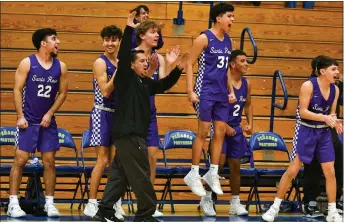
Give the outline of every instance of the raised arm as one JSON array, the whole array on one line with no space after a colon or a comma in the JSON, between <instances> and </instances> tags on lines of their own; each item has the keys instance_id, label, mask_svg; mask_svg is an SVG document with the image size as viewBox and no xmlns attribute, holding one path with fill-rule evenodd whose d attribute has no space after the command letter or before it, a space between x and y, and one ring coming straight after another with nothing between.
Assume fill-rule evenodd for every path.
<instances>
[{"instance_id":1,"label":"raised arm","mask_svg":"<svg viewBox=\"0 0 344 222\"><path fill-rule=\"evenodd\" d=\"M198 37L197 37L193 44L191 52L189 57L188 58L186 66L186 82L187 88L188 98L190 102L196 102L198 101L198 97L194 91L193 90L193 66L204 49L207 47L208 43L208 39L206 35L202 34Z\"/></svg>"},{"instance_id":2,"label":"raised arm","mask_svg":"<svg viewBox=\"0 0 344 222\"><path fill-rule=\"evenodd\" d=\"M28 57L21 61L16 71L15 76L14 87L13 89L14 103L17 115L17 126L20 128L24 128L28 127L28 123L24 116L23 109L23 101L22 99L23 95L23 91L30 68L30 61Z\"/></svg>"},{"instance_id":3,"label":"raised arm","mask_svg":"<svg viewBox=\"0 0 344 222\"><path fill-rule=\"evenodd\" d=\"M68 88L68 74L67 67L64 62L60 62L61 69L61 73L60 77L59 86L58 96L56 98L54 103L47 113L44 115L40 124L41 125L44 127L48 127L49 126L51 122L51 118L55 113L61 106L64 102L67 96Z\"/></svg>"}]
</instances>

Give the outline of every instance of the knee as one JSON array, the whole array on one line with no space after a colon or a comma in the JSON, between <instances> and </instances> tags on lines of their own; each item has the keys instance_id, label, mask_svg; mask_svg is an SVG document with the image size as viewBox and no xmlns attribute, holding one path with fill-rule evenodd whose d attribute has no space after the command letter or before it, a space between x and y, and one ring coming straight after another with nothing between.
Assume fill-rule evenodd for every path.
<instances>
[{"instance_id":1,"label":"knee","mask_svg":"<svg viewBox=\"0 0 344 222\"><path fill-rule=\"evenodd\" d=\"M286 176L290 179L296 178L295 177L298 173L299 172L299 168L296 166L292 166L294 167L289 167L285 173Z\"/></svg>"},{"instance_id":2,"label":"knee","mask_svg":"<svg viewBox=\"0 0 344 222\"><path fill-rule=\"evenodd\" d=\"M225 133L225 126L221 124L222 125L217 125L214 131L214 136L217 137L224 137Z\"/></svg>"},{"instance_id":3,"label":"knee","mask_svg":"<svg viewBox=\"0 0 344 222\"><path fill-rule=\"evenodd\" d=\"M23 168L26 164L28 160L29 159L22 156L16 156L15 159L14 163L12 164L16 167Z\"/></svg>"},{"instance_id":4,"label":"knee","mask_svg":"<svg viewBox=\"0 0 344 222\"><path fill-rule=\"evenodd\" d=\"M96 165L100 166L100 167L104 168L109 165L110 165L112 161L109 160L109 157L105 156L98 156L97 158Z\"/></svg>"},{"instance_id":5,"label":"knee","mask_svg":"<svg viewBox=\"0 0 344 222\"><path fill-rule=\"evenodd\" d=\"M208 129L200 129L198 132L197 136L201 139L203 140L207 140L206 139L208 135Z\"/></svg>"},{"instance_id":6,"label":"knee","mask_svg":"<svg viewBox=\"0 0 344 222\"><path fill-rule=\"evenodd\" d=\"M51 170L55 169L55 159L53 158L48 158L43 159L43 165L45 170Z\"/></svg>"},{"instance_id":7,"label":"knee","mask_svg":"<svg viewBox=\"0 0 344 222\"><path fill-rule=\"evenodd\" d=\"M333 166L332 168L330 168L323 171L325 172L323 172L326 179L326 180L331 179L331 180L335 179L335 171Z\"/></svg>"}]
</instances>

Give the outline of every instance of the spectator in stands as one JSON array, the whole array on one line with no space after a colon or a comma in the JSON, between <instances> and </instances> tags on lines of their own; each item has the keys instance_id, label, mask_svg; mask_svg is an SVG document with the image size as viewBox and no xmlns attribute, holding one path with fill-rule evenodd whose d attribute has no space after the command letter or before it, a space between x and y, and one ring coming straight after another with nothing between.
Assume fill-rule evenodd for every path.
<instances>
[{"instance_id":1,"label":"spectator in stands","mask_svg":"<svg viewBox=\"0 0 344 222\"><path fill-rule=\"evenodd\" d=\"M102 175L106 166L111 165L111 162L115 154L115 147L111 146L111 124L114 114L116 106L115 97L114 85L113 83L118 62L117 56L120 43L122 36L122 30L114 25L110 25L103 28L100 34L103 41L104 53L93 63L93 71L94 105L90 117L90 131L88 140L90 141L90 145L96 147L97 160L92 172L90 182L90 195L88 203L84 209L84 213L86 216L93 217L98 210L97 194ZM120 219L124 219L122 215L126 215L121 206L121 199L113 206L116 210L116 217Z\"/></svg>"},{"instance_id":2,"label":"spectator in stands","mask_svg":"<svg viewBox=\"0 0 344 222\"><path fill-rule=\"evenodd\" d=\"M304 196L303 200L305 204L305 208L306 216L311 217L320 217L324 216L317 207L316 203L316 199L320 194L320 183L322 174L321 167L316 157L310 164L304 163L304 187L303 185ZM343 203L339 200L343 194L343 146L339 139L337 132L334 128L330 128L332 139L333 144L335 152L335 160L334 164L336 180L337 184L337 202L336 206L340 214L343 210ZM312 73L311 78L317 77L317 66L322 57L318 56L319 57L314 58L311 65L312 67ZM343 83L341 77L336 85L338 85L340 95L339 98L344 94L343 93ZM337 104L339 107L340 98Z\"/></svg>"},{"instance_id":3,"label":"spectator in stands","mask_svg":"<svg viewBox=\"0 0 344 222\"><path fill-rule=\"evenodd\" d=\"M147 62L147 58L143 50L131 50L131 37L134 30L137 26L133 21L136 13L132 12L128 17L127 25L125 29L118 55L119 58L118 67L114 81L116 92L116 102L117 104L112 126L112 132L111 139L116 148L116 154L112 162L110 174L98 211L94 218L95 220L106 221L112 221L117 220L114 216L113 204L124 194L127 184L131 187L137 199L137 210L135 216L134 221L156 221L152 216L156 209L156 195L150 179L150 171L146 139L150 122L151 111L150 107L149 96L159 93L162 93L172 87L178 80L184 67L185 62L180 63L167 77L159 80L153 80L147 73L148 66ZM172 66L178 58L179 51L176 47L171 53L167 53L166 58L166 62Z\"/></svg>"},{"instance_id":4,"label":"spectator in stands","mask_svg":"<svg viewBox=\"0 0 344 222\"><path fill-rule=\"evenodd\" d=\"M239 195L240 191L240 160L241 158L250 154L250 149L246 138L243 133L244 132L249 135L252 135L253 125L253 111L251 103L251 87L250 83L243 75L247 72L248 68L247 57L246 53L241 50L234 50L231 52L230 65L230 69L233 87L235 95L238 100L229 106L229 111L227 117L226 132L226 136L223 143L221 158L219 169L221 171L226 160L228 158L230 173L230 182L232 197L231 205L229 213L232 215L248 215L248 213L240 203L240 199ZM206 216L215 216L216 213L213 207L212 192L209 186L206 186L206 195L202 197L200 204ZM241 127L242 115L244 109L247 119L248 125Z\"/></svg>"},{"instance_id":5,"label":"spectator in stands","mask_svg":"<svg viewBox=\"0 0 344 222\"><path fill-rule=\"evenodd\" d=\"M149 18L149 8L145 5L140 5L135 8L131 10L131 12L135 11L136 12L136 16L134 22L136 23L134 24L141 23L148 20ZM158 26L158 31L159 37L157 46L155 46L155 49L158 50L162 48L164 44L161 31L163 29L164 25L165 24L161 22ZM132 48L136 48L138 44L136 41L137 40L136 35L136 30L134 30L132 38Z\"/></svg>"},{"instance_id":6,"label":"spectator in stands","mask_svg":"<svg viewBox=\"0 0 344 222\"><path fill-rule=\"evenodd\" d=\"M308 9L313 9L314 7L315 2L313 1L305 1L301 2L303 3L303 8ZM286 1L288 2L284 2L286 3L286 7L289 8L296 8L297 2L295 1Z\"/></svg>"},{"instance_id":7,"label":"spectator in stands","mask_svg":"<svg viewBox=\"0 0 344 222\"><path fill-rule=\"evenodd\" d=\"M211 8L210 16L214 23L214 27L203 32L194 42L190 56L188 60L186 72L187 82L187 91L189 101L193 103L198 117L198 128L197 135L192 148L192 166L190 172L184 177L184 181L196 195L205 197L206 193L203 187L199 173L199 168L200 158L204 144L208 134L211 122L214 122L215 133L210 147L212 156L210 170L202 177L215 193L222 195L223 193L220 183L218 173L218 169L223 141L225 133L225 128L228 117L229 102L235 102L235 98L228 65L232 48L232 43L231 39L227 33L234 21L234 8L232 4L220 3ZM198 73L194 89L193 88L193 66L198 58Z\"/></svg>"},{"instance_id":8,"label":"spectator in stands","mask_svg":"<svg viewBox=\"0 0 344 222\"><path fill-rule=\"evenodd\" d=\"M277 195L272 206L269 209L262 217L265 221L273 221L278 214L281 202L289 186L291 181L298 173L301 167L302 163L310 164L315 156L320 163L326 180L326 190L328 198L328 214L326 221L342 222L343 218L338 212L336 208L336 179L334 169L335 152L333 147L331 133L328 127L336 129L337 133L342 133L342 123L338 121L335 113L337 102L339 95L339 90L335 84L335 76L339 74L337 61L327 56L320 56L316 66L315 72L318 77L311 78L302 85L300 90L299 101L296 112L296 121L295 132L293 140L293 149L290 157L291 161L289 167L282 177L278 188Z\"/></svg>"},{"instance_id":9,"label":"spectator in stands","mask_svg":"<svg viewBox=\"0 0 344 222\"><path fill-rule=\"evenodd\" d=\"M35 153L36 149L42 153L42 158L44 169L45 196L46 200L44 209L47 213L48 217L58 217L60 214L54 204L54 195L56 180L55 157L56 152L60 147L56 122L54 114L64 102L66 98L68 89L68 79L67 68L65 64L56 58L58 54L59 50L60 41L55 30L50 28L43 28L35 31L32 36L32 40L37 52L23 59L20 63L15 75L14 90L14 103L17 115L17 124L16 147L14 162L10 174L10 190L9 203L7 215L11 217L22 217L26 215L19 205L17 194L21 181L23 168L27 162L31 153Z\"/></svg>"}]
</instances>

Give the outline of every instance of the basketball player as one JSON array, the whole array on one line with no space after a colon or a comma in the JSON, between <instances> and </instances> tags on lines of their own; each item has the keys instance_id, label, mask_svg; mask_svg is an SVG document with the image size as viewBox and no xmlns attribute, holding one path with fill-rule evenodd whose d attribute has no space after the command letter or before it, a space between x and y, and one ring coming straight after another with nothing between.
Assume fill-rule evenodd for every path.
<instances>
[{"instance_id":1,"label":"basketball player","mask_svg":"<svg viewBox=\"0 0 344 222\"><path fill-rule=\"evenodd\" d=\"M32 36L32 40L37 52L21 61L15 75L14 92L14 102L17 115L17 121L16 148L14 162L10 174L10 194L7 215L11 217L21 217L26 215L24 211L20 208L17 194L22 178L22 171L31 153L35 153L36 149L42 153L42 158L44 169L45 196L46 200L44 209L47 213L48 217L58 217L59 213L54 204L54 193L56 180L55 159L55 153L60 147L56 122L54 114L64 102L66 98L68 89L68 79L67 68L65 64L56 58L59 50L60 41L55 30L50 28L43 28L35 31Z\"/></svg>"},{"instance_id":2,"label":"basketball player","mask_svg":"<svg viewBox=\"0 0 344 222\"><path fill-rule=\"evenodd\" d=\"M328 214L326 221L342 222L343 218L338 212L336 208L336 180L334 166L335 154L332 142L331 133L329 127L337 129L337 133L342 133L342 124L337 120L335 112L339 93L338 87L334 85L336 75L339 74L337 61L327 56L320 56L319 60L316 66L316 73L318 77L314 77L302 84L299 97L299 103L296 112L296 116L297 122L295 128L295 132L293 140L293 149L290 157L291 161L287 170L283 175L279 184L277 195L272 206L269 209L262 217L266 221L273 221L278 214L280 205L292 179L297 175L301 167L302 163L310 164L315 156L321 165L326 181L326 190L328 198Z\"/></svg>"},{"instance_id":3,"label":"basketball player","mask_svg":"<svg viewBox=\"0 0 344 222\"><path fill-rule=\"evenodd\" d=\"M112 161L115 154L115 146L110 146L111 124L112 120L114 117L114 112L116 107L115 98L114 86L113 82L118 61L117 57L119 46L122 36L122 30L114 25L104 27L100 33L103 41L104 53L93 63L93 72L94 76L93 85L95 97L93 110L92 110L90 118L90 130L89 137L90 145L96 147L97 156L97 160L92 172L90 182L90 198L84 210L85 216L93 217L98 210L97 194L102 175L106 166L111 164ZM123 216L125 213L121 206L121 198L114 206L117 212L116 217L123 220Z\"/></svg>"},{"instance_id":4,"label":"basketball player","mask_svg":"<svg viewBox=\"0 0 344 222\"><path fill-rule=\"evenodd\" d=\"M184 181L196 195L205 197L206 193L203 187L199 173L199 166L200 158L204 144L208 134L211 121L214 123L215 131L213 139L210 147L212 156L210 170L202 177L215 193L222 195L223 193L219 180L218 171L218 166L220 158L226 123L228 116L229 102L235 102L235 98L230 79L230 73L228 66L232 49L232 41L227 33L234 21L234 7L230 4L220 3L211 8L210 16L214 23L214 27L205 31L195 40L188 62L186 70L188 100L194 104L198 119L198 128L197 135L192 148L192 166L190 172L184 177ZM193 87L193 65L198 58L198 74L194 90Z\"/></svg>"},{"instance_id":5,"label":"basketball player","mask_svg":"<svg viewBox=\"0 0 344 222\"><path fill-rule=\"evenodd\" d=\"M232 198L229 214L242 216L244 215L248 215L248 213L240 203L239 192L240 194L240 159L249 153L250 151L247 140L243 133L244 132L248 135L252 135L253 125L253 114L250 91L251 91L251 86L249 82L243 75L247 72L248 68L247 57L246 53L241 50L232 50L231 55L230 64L232 83L236 99L238 100L234 103L229 105L229 110L226 128L226 136L223 143L221 159L220 165L220 169L223 168L226 156L228 159L230 174L230 182ZM216 213L213 207L212 194L211 189L206 186L206 195L201 200L200 205L204 211L205 215L210 216L215 216ZM241 126L242 114L244 108L248 124L243 129Z\"/></svg>"}]
</instances>

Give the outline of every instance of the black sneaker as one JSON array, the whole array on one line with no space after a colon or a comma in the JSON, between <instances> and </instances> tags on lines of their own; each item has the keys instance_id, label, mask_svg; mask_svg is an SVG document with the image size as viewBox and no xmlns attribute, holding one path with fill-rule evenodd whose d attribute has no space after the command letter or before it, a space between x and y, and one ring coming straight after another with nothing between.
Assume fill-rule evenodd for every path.
<instances>
[{"instance_id":1,"label":"black sneaker","mask_svg":"<svg viewBox=\"0 0 344 222\"><path fill-rule=\"evenodd\" d=\"M316 202L312 203L311 204L312 200L309 204L305 204L304 208L306 215L306 217L316 218L319 217L324 217L324 214L321 213L319 209L316 205Z\"/></svg>"},{"instance_id":2,"label":"black sneaker","mask_svg":"<svg viewBox=\"0 0 344 222\"><path fill-rule=\"evenodd\" d=\"M99 206L99 208L96 214L96 215L91 219L95 221L108 222L123 222L116 217L115 216L115 210L113 209L104 208Z\"/></svg>"}]
</instances>

